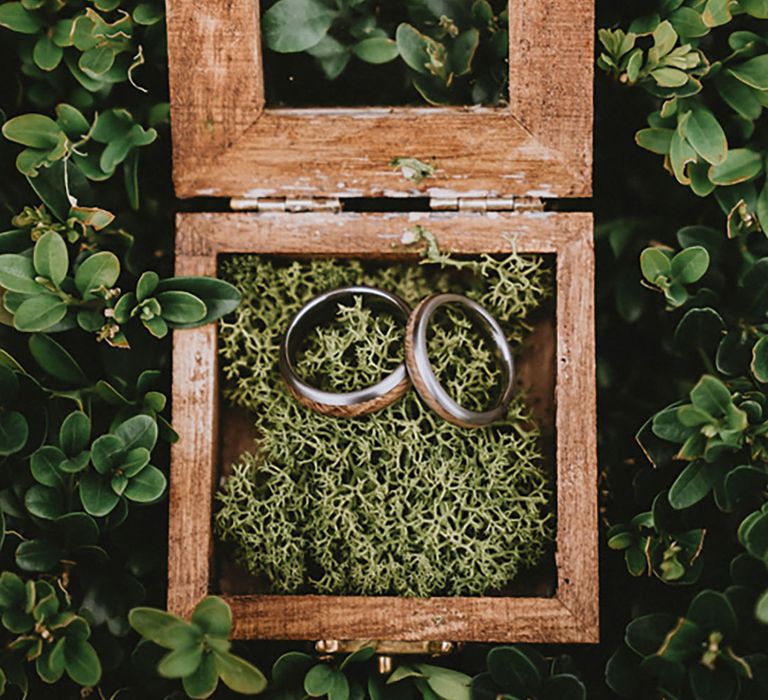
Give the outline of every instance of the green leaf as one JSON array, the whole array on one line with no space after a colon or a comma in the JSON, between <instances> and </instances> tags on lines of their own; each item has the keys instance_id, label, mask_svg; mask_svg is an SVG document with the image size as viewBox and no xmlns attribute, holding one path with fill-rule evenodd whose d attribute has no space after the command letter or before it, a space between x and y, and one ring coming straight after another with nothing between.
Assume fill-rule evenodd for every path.
<instances>
[{"instance_id":1,"label":"green leaf","mask_svg":"<svg viewBox=\"0 0 768 700\"><path fill-rule=\"evenodd\" d=\"M55 44L48 35L43 35L36 41L33 51L33 59L35 63L41 70L48 71L52 71L60 64L63 54L63 49Z\"/></svg>"},{"instance_id":2,"label":"green leaf","mask_svg":"<svg viewBox=\"0 0 768 700\"><path fill-rule=\"evenodd\" d=\"M633 619L626 627L625 640L627 646L642 657L650 656L659 650L667 635L672 630L675 620L665 613L653 613Z\"/></svg>"},{"instance_id":3,"label":"green leaf","mask_svg":"<svg viewBox=\"0 0 768 700\"><path fill-rule=\"evenodd\" d=\"M748 14L753 17L760 19L768 19L768 0L739 0L739 6Z\"/></svg>"},{"instance_id":4,"label":"green leaf","mask_svg":"<svg viewBox=\"0 0 768 700\"><path fill-rule=\"evenodd\" d=\"M450 50L450 57L451 69L454 74L459 76L469 74L472 68L472 62L475 56L480 40L480 35L477 29L472 28L460 34L454 42Z\"/></svg>"},{"instance_id":5,"label":"green leaf","mask_svg":"<svg viewBox=\"0 0 768 700\"><path fill-rule=\"evenodd\" d=\"M709 307L689 309L678 324L673 337L675 347L680 350L687 350L694 353L705 352L711 355L714 354L724 336L726 327L722 317L713 309Z\"/></svg>"},{"instance_id":6,"label":"green leaf","mask_svg":"<svg viewBox=\"0 0 768 700\"><path fill-rule=\"evenodd\" d=\"M428 50L435 42L423 34L407 23L401 23L396 30L396 41L400 55L408 66L419 73L427 75L429 74L427 67L431 60Z\"/></svg>"},{"instance_id":7,"label":"green leaf","mask_svg":"<svg viewBox=\"0 0 768 700\"><path fill-rule=\"evenodd\" d=\"M487 668L496 684L507 691L526 696L535 695L539 692L541 685L541 676L534 663L521 651L517 648L512 646L500 646L490 650L487 656Z\"/></svg>"},{"instance_id":8,"label":"green leaf","mask_svg":"<svg viewBox=\"0 0 768 700\"><path fill-rule=\"evenodd\" d=\"M671 262L669 257L665 252L658 248L646 248L641 254L640 259L641 271L646 280L652 284L656 284L660 278L665 278L670 276L671 272Z\"/></svg>"},{"instance_id":9,"label":"green leaf","mask_svg":"<svg viewBox=\"0 0 768 700\"><path fill-rule=\"evenodd\" d=\"M98 437L93 443L91 447L91 459L96 470L101 474L107 474L114 470L118 465L119 458L125 453L125 445L122 439L115 435L107 434Z\"/></svg>"},{"instance_id":10,"label":"green leaf","mask_svg":"<svg viewBox=\"0 0 768 700\"><path fill-rule=\"evenodd\" d=\"M223 682L233 691L242 694L257 694L266 689L266 679L260 670L246 661L232 654L225 652L213 651L217 670Z\"/></svg>"},{"instance_id":11,"label":"green leaf","mask_svg":"<svg viewBox=\"0 0 768 700\"><path fill-rule=\"evenodd\" d=\"M40 294L44 291L43 287L34 281L36 274L31 257L14 254L2 254L0 258L0 286L5 290L34 295Z\"/></svg>"},{"instance_id":12,"label":"green leaf","mask_svg":"<svg viewBox=\"0 0 768 700\"><path fill-rule=\"evenodd\" d=\"M64 347L45 334L35 334L29 338L29 350L37 364L52 377L72 386L84 386L88 384L88 380L80 366Z\"/></svg>"},{"instance_id":13,"label":"green leaf","mask_svg":"<svg viewBox=\"0 0 768 700\"><path fill-rule=\"evenodd\" d=\"M206 315L207 309L204 303L194 295L184 291L166 291L157 293L155 298L160 302L162 318L170 324L178 323L186 325L200 322Z\"/></svg>"},{"instance_id":14,"label":"green leaf","mask_svg":"<svg viewBox=\"0 0 768 700\"><path fill-rule=\"evenodd\" d=\"M373 657L376 651L375 646L369 645L365 645L355 651L344 658L338 668L343 671L345 669L351 664L359 663L367 661Z\"/></svg>"},{"instance_id":15,"label":"green leaf","mask_svg":"<svg viewBox=\"0 0 768 700\"><path fill-rule=\"evenodd\" d=\"M4 27L16 32L24 34L34 34L41 30L43 24L38 15L25 9L20 2L5 2L0 5L0 27Z\"/></svg>"},{"instance_id":16,"label":"green leaf","mask_svg":"<svg viewBox=\"0 0 768 700\"><path fill-rule=\"evenodd\" d=\"M761 227L764 232L768 230L768 182L763 187L756 203L756 212Z\"/></svg>"},{"instance_id":17,"label":"green leaf","mask_svg":"<svg viewBox=\"0 0 768 700\"><path fill-rule=\"evenodd\" d=\"M651 152L661 155L666 155L669 151L674 130L663 128L647 128L641 130L636 133L635 138L636 143L641 147Z\"/></svg>"},{"instance_id":18,"label":"green leaf","mask_svg":"<svg viewBox=\"0 0 768 700\"><path fill-rule=\"evenodd\" d=\"M161 497L165 490L167 482L165 477L161 471L152 465L147 465L137 474L130 479L124 493L125 497L135 502L142 503L149 503L154 501Z\"/></svg>"},{"instance_id":19,"label":"green leaf","mask_svg":"<svg viewBox=\"0 0 768 700\"><path fill-rule=\"evenodd\" d=\"M703 21L700 13L690 7L682 6L670 14L669 20L678 35L683 39L698 38L707 35L710 30Z\"/></svg>"},{"instance_id":20,"label":"green leaf","mask_svg":"<svg viewBox=\"0 0 768 700\"><path fill-rule=\"evenodd\" d=\"M728 145L725 133L717 120L709 110L702 106L697 106L691 111L690 116L685 123L684 130L684 136L697 153L707 162L714 165L720 164L725 161L728 151Z\"/></svg>"},{"instance_id":21,"label":"green leaf","mask_svg":"<svg viewBox=\"0 0 768 700\"><path fill-rule=\"evenodd\" d=\"M696 595L690 603L686 617L697 625L703 630L720 632L728 641L733 641L736 636L738 624L735 612L727 596L722 593L711 590L703 590Z\"/></svg>"},{"instance_id":22,"label":"green leaf","mask_svg":"<svg viewBox=\"0 0 768 700\"><path fill-rule=\"evenodd\" d=\"M730 9L730 0L707 0L704 10L702 14L702 18L705 24L710 27L715 27L731 22L732 16Z\"/></svg>"},{"instance_id":23,"label":"green leaf","mask_svg":"<svg viewBox=\"0 0 768 700\"><path fill-rule=\"evenodd\" d=\"M677 34L672 25L669 21L661 21L653 31L654 46L649 50L649 61L654 64L659 62L665 56L671 52L677 42L678 38Z\"/></svg>"},{"instance_id":24,"label":"green leaf","mask_svg":"<svg viewBox=\"0 0 768 700\"><path fill-rule=\"evenodd\" d=\"M129 419L120 424L114 431L114 435L121 439L124 444L124 450L129 451L138 447L142 447L150 451L153 449L156 443L158 433L156 421L148 415L140 414Z\"/></svg>"},{"instance_id":25,"label":"green leaf","mask_svg":"<svg viewBox=\"0 0 768 700\"><path fill-rule=\"evenodd\" d=\"M239 290L230 283L211 277L177 277L161 280L157 288L157 292L162 292L170 290L188 292L201 299L206 306L207 312L203 319L193 324L175 324L175 327L194 327L212 322L234 311L239 304L241 297Z\"/></svg>"},{"instance_id":26,"label":"green leaf","mask_svg":"<svg viewBox=\"0 0 768 700\"><path fill-rule=\"evenodd\" d=\"M156 289L159 283L159 276L154 271L145 271L140 277L136 286L136 299L138 302L142 302L150 296Z\"/></svg>"},{"instance_id":27,"label":"green leaf","mask_svg":"<svg viewBox=\"0 0 768 700\"><path fill-rule=\"evenodd\" d=\"M58 681L64 673L65 667L65 660L64 649L66 642L66 638L61 638L52 645L48 646L40 657L36 660L36 670L41 679L47 683L54 683Z\"/></svg>"},{"instance_id":28,"label":"green leaf","mask_svg":"<svg viewBox=\"0 0 768 700\"><path fill-rule=\"evenodd\" d=\"M32 260L37 274L50 280L58 287L63 282L69 268L69 256L67 252L67 245L62 237L54 231L49 231L40 236L35 246Z\"/></svg>"},{"instance_id":29,"label":"green leaf","mask_svg":"<svg viewBox=\"0 0 768 700\"><path fill-rule=\"evenodd\" d=\"M116 283L120 273L120 264L116 254L107 251L103 251L91 255L79 266L75 275L75 285L86 300L94 297L93 291L102 287L111 288Z\"/></svg>"},{"instance_id":30,"label":"green leaf","mask_svg":"<svg viewBox=\"0 0 768 700\"><path fill-rule=\"evenodd\" d=\"M736 79L727 70L716 76L714 82L718 92L723 100L735 111L746 119L754 120L760 117L763 108L759 100L755 97L754 90L740 81Z\"/></svg>"},{"instance_id":31,"label":"green leaf","mask_svg":"<svg viewBox=\"0 0 768 700\"><path fill-rule=\"evenodd\" d=\"M396 42L386 37L373 37L364 39L352 47L353 53L359 58L367 63L376 64L383 64L391 61L399 56L399 50Z\"/></svg>"},{"instance_id":32,"label":"green leaf","mask_svg":"<svg viewBox=\"0 0 768 700\"><path fill-rule=\"evenodd\" d=\"M199 627L206 634L213 637L228 638L231 631L232 621L232 615L231 610L227 603L222 599L216 596L208 596L197 604L191 618L191 622Z\"/></svg>"},{"instance_id":33,"label":"green leaf","mask_svg":"<svg viewBox=\"0 0 768 700\"><path fill-rule=\"evenodd\" d=\"M307 654L300 652L287 652L279 657L272 667L272 681L275 687L281 689L285 689L292 685L295 685L298 680L303 679L309 669L316 663L314 658Z\"/></svg>"},{"instance_id":34,"label":"green leaf","mask_svg":"<svg viewBox=\"0 0 768 700\"><path fill-rule=\"evenodd\" d=\"M135 23L140 25L149 26L153 25L162 20L163 18L162 6L155 5L150 3L143 3L136 6L133 11L132 16Z\"/></svg>"},{"instance_id":35,"label":"green leaf","mask_svg":"<svg viewBox=\"0 0 768 700\"><path fill-rule=\"evenodd\" d=\"M455 700L470 700L470 689L471 677L463 673L451 669L425 664L414 664L415 668L425 675L428 685L438 696Z\"/></svg>"},{"instance_id":36,"label":"green leaf","mask_svg":"<svg viewBox=\"0 0 768 700\"><path fill-rule=\"evenodd\" d=\"M43 293L28 299L19 306L14 315L14 326L17 330L27 332L38 332L50 329L63 320L67 313L68 305L60 298L51 294Z\"/></svg>"},{"instance_id":37,"label":"green leaf","mask_svg":"<svg viewBox=\"0 0 768 700\"><path fill-rule=\"evenodd\" d=\"M71 105L65 103L61 103L56 106L57 123L70 139L77 141L81 139L88 133L90 126L88 122L81 111Z\"/></svg>"},{"instance_id":38,"label":"green leaf","mask_svg":"<svg viewBox=\"0 0 768 700\"><path fill-rule=\"evenodd\" d=\"M74 682L84 687L95 686L100 681L102 672L100 660L93 647L85 639L68 642L65 648L65 664L67 673Z\"/></svg>"},{"instance_id":39,"label":"green leaf","mask_svg":"<svg viewBox=\"0 0 768 700\"><path fill-rule=\"evenodd\" d=\"M755 615L758 620L764 624L768 624L768 589L761 594L756 603L755 610Z\"/></svg>"},{"instance_id":40,"label":"green leaf","mask_svg":"<svg viewBox=\"0 0 768 700\"><path fill-rule=\"evenodd\" d=\"M569 674L559 674L553 676L545 682L541 696L541 700L586 700L587 696L587 692L585 686L575 675Z\"/></svg>"},{"instance_id":41,"label":"green leaf","mask_svg":"<svg viewBox=\"0 0 768 700\"><path fill-rule=\"evenodd\" d=\"M157 316L152 318L142 318L142 323L147 330L156 338L164 338L168 332L168 326L162 317Z\"/></svg>"},{"instance_id":42,"label":"green leaf","mask_svg":"<svg viewBox=\"0 0 768 700\"><path fill-rule=\"evenodd\" d=\"M261 19L261 29L266 46L272 50L281 53L292 53L305 51L319 43L327 33L337 15L323 3L318 0L279 0L264 13Z\"/></svg>"},{"instance_id":43,"label":"green leaf","mask_svg":"<svg viewBox=\"0 0 768 700\"><path fill-rule=\"evenodd\" d=\"M161 610L145 607L139 607L131 610L128 617L129 623L134 630L147 639L163 647L172 649L195 645L200 641L200 631L174 615Z\"/></svg>"},{"instance_id":44,"label":"green leaf","mask_svg":"<svg viewBox=\"0 0 768 700\"><path fill-rule=\"evenodd\" d=\"M142 447L137 447L122 455L118 467L125 476L130 478L137 474L149 463L150 457L150 451Z\"/></svg>"},{"instance_id":45,"label":"green leaf","mask_svg":"<svg viewBox=\"0 0 768 700\"><path fill-rule=\"evenodd\" d=\"M101 475L96 472L86 471L80 481L80 495L81 501L86 512L96 517L102 517L107 515L114 509L118 502L120 497L114 493L108 478Z\"/></svg>"},{"instance_id":46,"label":"green leaf","mask_svg":"<svg viewBox=\"0 0 768 700\"><path fill-rule=\"evenodd\" d=\"M709 375L704 375L690 392L692 403L699 408L715 416L723 415L733 403L729 389L721 381L714 377Z\"/></svg>"},{"instance_id":47,"label":"green leaf","mask_svg":"<svg viewBox=\"0 0 768 700\"><path fill-rule=\"evenodd\" d=\"M685 467L670 488L668 498L670 505L677 510L688 508L704 499L712 489L718 476L719 467L702 460L696 460Z\"/></svg>"},{"instance_id":48,"label":"green leaf","mask_svg":"<svg viewBox=\"0 0 768 700\"><path fill-rule=\"evenodd\" d=\"M76 411L69 414L62 423L59 433L59 445L62 450L68 457L73 457L81 453L87 446L90 439L91 429L91 422L88 416L82 411Z\"/></svg>"},{"instance_id":49,"label":"green leaf","mask_svg":"<svg viewBox=\"0 0 768 700\"><path fill-rule=\"evenodd\" d=\"M709 253L703 246L694 246L685 249L677 254L672 258L670 267L671 275L676 282L683 284L689 284L697 282L706 272L709 266Z\"/></svg>"},{"instance_id":50,"label":"green leaf","mask_svg":"<svg viewBox=\"0 0 768 700\"><path fill-rule=\"evenodd\" d=\"M70 210L69 215L86 226L90 226L97 231L101 231L112 222L115 218L114 214L98 207L93 207L73 206Z\"/></svg>"},{"instance_id":51,"label":"green leaf","mask_svg":"<svg viewBox=\"0 0 768 700\"><path fill-rule=\"evenodd\" d=\"M24 504L28 512L33 515L43 519L52 520L62 516L66 512L63 499L61 494L58 490L37 484L35 484L25 493Z\"/></svg>"},{"instance_id":52,"label":"green leaf","mask_svg":"<svg viewBox=\"0 0 768 700\"><path fill-rule=\"evenodd\" d=\"M26 445L29 434L29 427L26 418L18 411L0 411L0 456L7 456L15 453L19 451Z\"/></svg>"},{"instance_id":53,"label":"green leaf","mask_svg":"<svg viewBox=\"0 0 768 700\"><path fill-rule=\"evenodd\" d=\"M727 186L748 181L760 174L763 169L761 153L745 148L730 149L725 161L718 165L711 166L708 175L713 184Z\"/></svg>"},{"instance_id":54,"label":"green leaf","mask_svg":"<svg viewBox=\"0 0 768 700\"><path fill-rule=\"evenodd\" d=\"M327 34L318 44L308 50L307 53L316 58L325 76L329 80L335 80L345 69L351 57L348 47L342 44L331 36Z\"/></svg>"},{"instance_id":55,"label":"green leaf","mask_svg":"<svg viewBox=\"0 0 768 700\"><path fill-rule=\"evenodd\" d=\"M56 122L49 117L39 114L25 114L11 119L3 123L2 134L11 141L36 149L50 150L58 146L63 132ZM5 6L0 4L0 9Z\"/></svg>"},{"instance_id":56,"label":"green leaf","mask_svg":"<svg viewBox=\"0 0 768 700\"><path fill-rule=\"evenodd\" d=\"M78 66L84 73L93 78L98 79L100 78L111 69L115 61L116 54L114 49L109 45L98 45L83 52L78 61Z\"/></svg>"},{"instance_id":57,"label":"green leaf","mask_svg":"<svg viewBox=\"0 0 768 700\"><path fill-rule=\"evenodd\" d=\"M219 675L216 667L214 655L210 652L204 654L200 663L196 670L183 678L183 688L188 697L193 698L207 698L211 696L218 685Z\"/></svg>"},{"instance_id":58,"label":"green leaf","mask_svg":"<svg viewBox=\"0 0 768 700\"><path fill-rule=\"evenodd\" d=\"M59 465L65 458L64 453L55 446L45 445L38 449L30 458L30 468L33 476L37 482L46 486L54 488L59 488L63 487L65 483L65 479L62 473L59 469Z\"/></svg>"},{"instance_id":59,"label":"green leaf","mask_svg":"<svg viewBox=\"0 0 768 700\"><path fill-rule=\"evenodd\" d=\"M63 555L62 551L58 546L47 540L38 540L34 539L22 542L16 549L15 555L16 563L21 570L33 572L46 572L51 570L58 565L60 559Z\"/></svg>"},{"instance_id":60,"label":"green leaf","mask_svg":"<svg viewBox=\"0 0 768 700\"><path fill-rule=\"evenodd\" d=\"M651 72L651 76L660 87L667 88L675 88L684 86L688 81L688 76L686 72L677 68L665 67L655 69Z\"/></svg>"},{"instance_id":61,"label":"green leaf","mask_svg":"<svg viewBox=\"0 0 768 700\"><path fill-rule=\"evenodd\" d=\"M752 361L750 367L755 378L762 383L768 383L768 336L762 336L753 347L752 352Z\"/></svg>"},{"instance_id":62,"label":"green leaf","mask_svg":"<svg viewBox=\"0 0 768 700\"><path fill-rule=\"evenodd\" d=\"M319 663L310 669L304 679L304 689L309 696L314 697L322 697L328 694L333 686L335 670L331 667L323 663Z\"/></svg>"},{"instance_id":63,"label":"green leaf","mask_svg":"<svg viewBox=\"0 0 768 700\"><path fill-rule=\"evenodd\" d=\"M203 652L203 648L202 644L197 644L192 646L176 649L170 652L163 657L157 667L157 671L160 676L167 678L179 678L190 675L196 671L202 660Z\"/></svg>"},{"instance_id":64,"label":"green leaf","mask_svg":"<svg viewBox=\"0 0 768 700\"><path fill-rule=\"evenodd\" d=\"M763 54L730 69L730 74L747 85L757 90L762 91L768 90L768 54Z\"/></svg>"}]
</instances>

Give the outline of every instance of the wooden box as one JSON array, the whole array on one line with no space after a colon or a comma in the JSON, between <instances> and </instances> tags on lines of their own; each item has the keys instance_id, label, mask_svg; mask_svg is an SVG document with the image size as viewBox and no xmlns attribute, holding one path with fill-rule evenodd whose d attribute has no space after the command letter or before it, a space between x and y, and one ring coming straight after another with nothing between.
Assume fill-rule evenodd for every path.
<instances>
[{"instance_id":1,"label":"wooden box","mask_svg":"<svg viewBox=\"0 0 768 700\"><path fill-rule=\"evenodd\" d=\"M174 333L173 347L173 423L182 437L171 458L168 607L185 616L204 595L222 593L233 608L236 638L437 641L597 642L598 638L598 549L592 217L587 213L566 213L567 201L552 207L551 200L591 195L592 52L593 12L591 0L510 0L510 101L505 107L409 107L278 109L265 106L257 0L167 0L175 186L178 197L191 199L177 219L176 274L216 275L218 255L241 253L303 257L321 256L399 259L416 256L399 245L403 233L420 224L437 236L442 249L461 254L531 252L555 257L556 295L553 318L534 339L537 350L521 360L549 442L556 497L556 550L543 585L523 586L485 597L416 598L314 595L262 595L226 584L212 528L214 496L241 426L220 411L216 326ZM389 163L396 157L413 157L436 166L435 175L415 184ZM199 197L227 198L216 213L203 211L212 202ZM350 212L358 198L366 198L365 213Z\"/></svg>"},{"instance_id":2,"label":"wooden box","mask_svg":"<svg viewBox=\"0 0 768 700\"><path fill-rule=\"evenodd\" d=\"M265 106L259 23L259 0L167 0L175 187L178 197L206 196L244 198L275 196L401 197L424 192L435 197L451 193L476 196L523 195L546 197L583 197L591 195L591 124L592 120L593 0L509 0L509 106L494 108L472 107L429 107L302 109L272 109ZM416 186L389 165L394 157L414 157L437 165L437 175Z\"/></svg>"}]
</instances>

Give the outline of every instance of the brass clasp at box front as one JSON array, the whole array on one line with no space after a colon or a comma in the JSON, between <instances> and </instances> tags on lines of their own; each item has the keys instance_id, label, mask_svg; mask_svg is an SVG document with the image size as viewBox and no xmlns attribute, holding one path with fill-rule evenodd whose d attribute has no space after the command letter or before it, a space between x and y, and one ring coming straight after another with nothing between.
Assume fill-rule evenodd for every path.
<instances>
[{"instance_id":1,"label":"brass clasp at box front","mask_svg":"<svg viewBox=\"0 0 768 700\"><path fill-rule=\"evenodd\" d=\"M449 641L372 641L350 640L320 640L315 643L316 652L323 655L346 654L352 653L364 647L374 647L377 658L378 670L380 674L389 674L393 669L393 657L401 655L418 655L441 656L447 655L461 648L463 644Z\"/></svg>"}]
</instances>

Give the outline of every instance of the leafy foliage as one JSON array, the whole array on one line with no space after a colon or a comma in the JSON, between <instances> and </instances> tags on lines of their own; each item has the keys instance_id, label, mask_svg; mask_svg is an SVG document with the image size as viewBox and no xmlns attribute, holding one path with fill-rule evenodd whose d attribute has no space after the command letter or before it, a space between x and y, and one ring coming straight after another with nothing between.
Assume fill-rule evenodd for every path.
<instances>
[{"instance_id":1,"label":"leafy foliage","mask_svg":"<svg viewBox=\"0 0 768 700\"><path fill-rule=\"evenodd\" d=\"M3 562L0 584L1 644L0 693L33 697L130 694L141 681L128 620L129 609L149 598L161 598L165 576L161 540L153 532L162 518L167 475L167 444L179 438L166 419L167 343L156 343L171 328L183 329L212 321L236 308L240 296L230 284L202 277L167 277L169 189L164 184L144 199L139 197L139 151L153 154L163 183L166 159L158 147L168 136L164 73L163 5L99 0L95 3L25 1L0 3L0 35L12 58L2 93L0 155L8 166L0 192L3 219L11 226L0 233L0 539ZM226 654L219 674L237 688L246 666ZM228 628L215 631L224 648ZM148 88L136 83L140 70ZM146 56L140 42L153 44Z\"/></svg>"},{"instance_id":2,"label":"leafy foliage","mask_svg":"<svg viewBox=\"0 0 768 700\"><path fill-rule=\"evenodd\" d=\"M158 663L157 672L163 677L172 679L181 678L185 693L191 698L208 698L214 693L220 680L231 689L242 694L253 695L262 692L266 686L266 679L256 667L229 651L231 645L228 639L232 625L232 616L230 608L220 597L208 596L195 607L189 623L167 612L151 608L134 608L129 615L130 625L146 639L163 648L170 650Z\"/></svg>"},{"instance_id":3,"label":"leafy foliage","mask_svg":"<svg viewBox=\"0 0 768 700\"><path fill-rule=\"evenodd\" d=\"M635 435L643 456L634 473L634 493L643 510L627 522L626 510L607 531L609 548L623 552L627 569L635 577L650 575L680 592L666 597L648 584L639 615L627 625L624 641L606 665L607 685L622 698L758 698L766 694L766 550L763 535L768 468L764 435L768 427L765 363L768 307L765 291L768 267L763 109L768 91L765 79L768 6L762 1L663 0L622 28L601 29L602 53L597 64L621 84L646 91L647 125L636 133L637 145L664 157L664 165L677 182L690 188L696 202L671 192L672 205L664 215L671 220L677 202L695 219L678 229L673 241L667 233L648 234L650 223L617 221L606 224L616 257L634 247L626 242L645 226L641 239L652 244L640 253L640 270L647 286L664 293L667 317L653 316L664 360L659 373L666 384L651 415ZM626 286L622 292L620 316L631 324L652 316L643 297ZM620 478L617 465L610 470L612 484ZM718 207L707 209L706 198L712 196Z\"/></svg>"},{"instance_id":4,"label":"leafy foliage","mask_svg":"<svg viewBox=\"0 0 768 700\"><path fill-rule=\"evenodd\" d=\"M471 103L495 104L506 99L508 39L508 21L506 4L487 0L406 0L400 3L385 3L372 0L276 0L263 13L261 26L265 44L272 51L283 54L306 52L316 61L327 80L335 80L358 61L374 65L394 64L389 76L392 81L401 76L430 104Z\"/></svg>"}]
</instances>

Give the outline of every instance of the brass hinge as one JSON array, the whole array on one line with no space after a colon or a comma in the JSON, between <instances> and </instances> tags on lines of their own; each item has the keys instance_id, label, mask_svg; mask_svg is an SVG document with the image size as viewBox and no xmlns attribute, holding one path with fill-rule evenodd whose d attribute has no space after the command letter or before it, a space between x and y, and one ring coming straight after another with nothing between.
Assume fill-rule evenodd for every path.
<instances>
[{"instance_id":1,"label":"brass hinge","mask_svg":"<svg viewBox=\"0 0 768 700\"><path fill-rule=\"evenodd\" d=\"M310 212L328 212L333 213L341 211L341 203L339 198L283 198L230 198L230 208L234 211L283 212L295 213Z\"/></svg>"},{"instance_id":2,"label":"brass hinge","mask_svg":"<svg viewBox=\"0 0 768 700\"><path fill-rule=\"evenodd\" d=\"M518 212L527 212L544 211L544 202L538 197L523 196L511 197L434 197L430 199L430 206L433 211L491 212L513 211Z\"/></svg>"}]
</instances>

